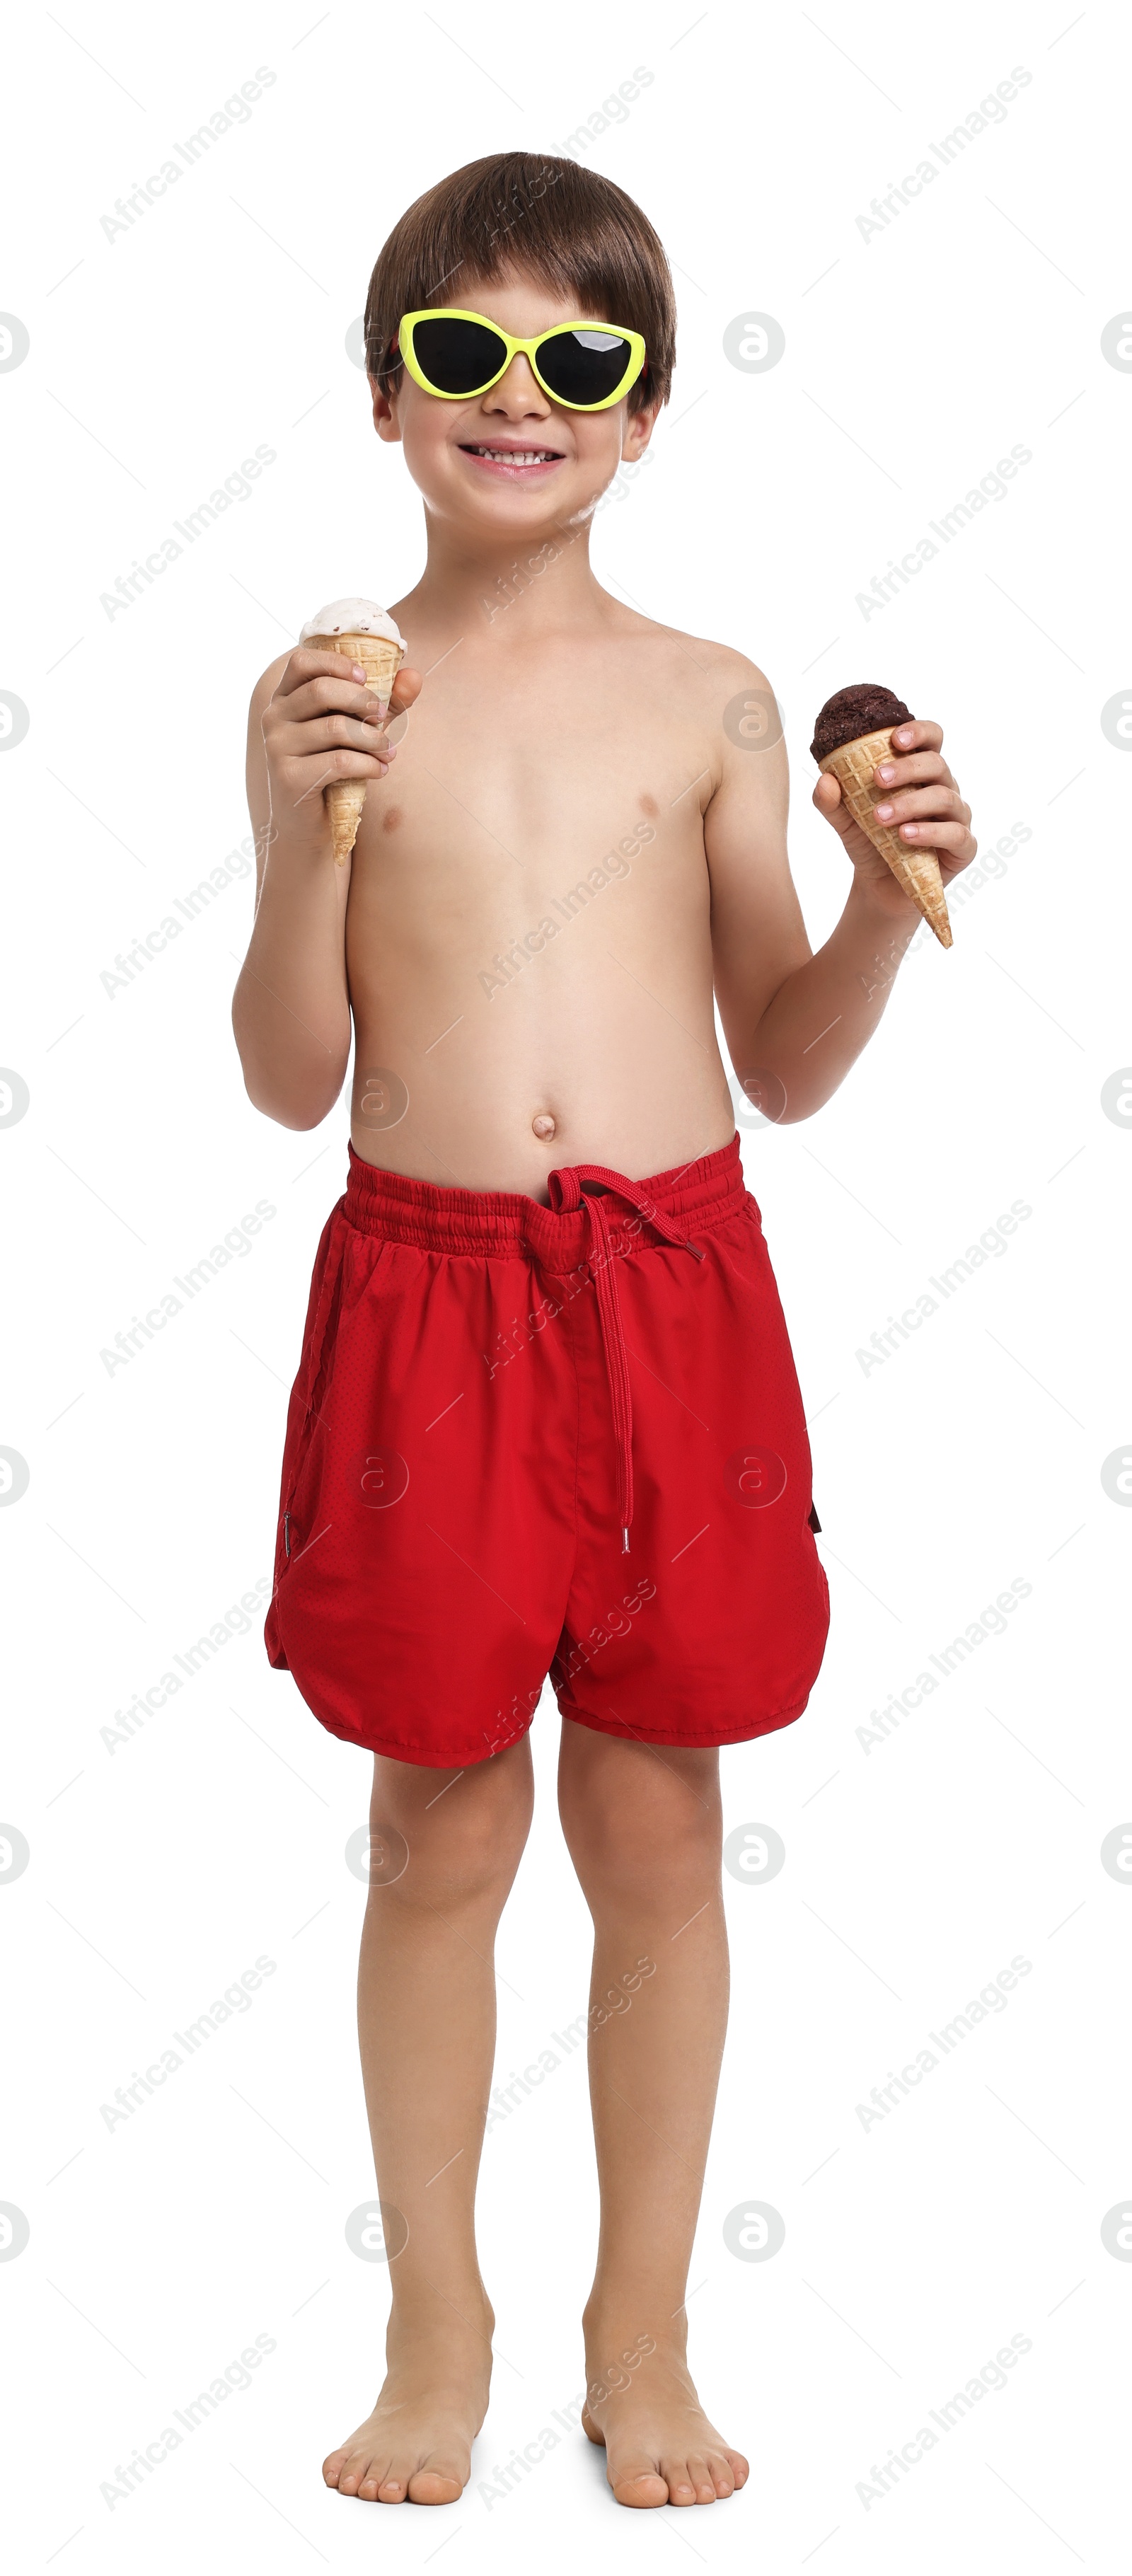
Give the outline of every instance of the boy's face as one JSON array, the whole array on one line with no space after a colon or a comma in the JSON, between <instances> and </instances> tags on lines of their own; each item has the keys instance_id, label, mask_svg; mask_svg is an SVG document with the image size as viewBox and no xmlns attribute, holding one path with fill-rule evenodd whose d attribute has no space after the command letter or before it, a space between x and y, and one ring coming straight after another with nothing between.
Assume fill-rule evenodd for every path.
<instances>
[{"instance_id":1,"label":"boy's face","mask_svg":"<svg viewBox=\"0 0 1132 2576\"><path fill-rule=\"evenodd\" d=\"M620 460L637 461L648 444L656 414L651 408L629 416L628 398L608 410L592 413L573 412L552 402L542 391L525 356L517 354L499 382L483 394L456 401L423 393L404 369L398 392L388 397L374 386L373 416L380 438L403 443L408 466L432 516L485 538L530 532L588 515L616 473ZM624 326L624 315L580 312L574 296L564 301L534 276L518 270L503 280L487 281L464 271L453 285L452 306L480 314L512 335L524 337L579 320Z\"/></svg>"}]
</instances>

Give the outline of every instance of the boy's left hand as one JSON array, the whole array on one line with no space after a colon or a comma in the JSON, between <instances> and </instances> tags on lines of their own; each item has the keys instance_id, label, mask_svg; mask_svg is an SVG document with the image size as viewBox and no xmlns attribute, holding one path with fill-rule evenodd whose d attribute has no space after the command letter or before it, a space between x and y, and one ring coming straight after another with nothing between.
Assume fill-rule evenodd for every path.
<instances>
[{"instance_id":1,"label":"boy's left hand","mask_svg":"<svg viewBox=\"0 0 1132 2576\"><path fill-rule=\"evenodd\" d=\"M962 797L942 752L942 727L928 720L915 720L895 728L891 739L895 757L874 771L873 797L878 821L897 831L910 850L929 847L935 851L944 884L972 863L978 846L970 830L971 810ZM820 775L813 793L813 803L841 836L859 882L874 896L903 908L910 900L881 856L848 814L836 778Z\"/></svg>"}]
</instances>

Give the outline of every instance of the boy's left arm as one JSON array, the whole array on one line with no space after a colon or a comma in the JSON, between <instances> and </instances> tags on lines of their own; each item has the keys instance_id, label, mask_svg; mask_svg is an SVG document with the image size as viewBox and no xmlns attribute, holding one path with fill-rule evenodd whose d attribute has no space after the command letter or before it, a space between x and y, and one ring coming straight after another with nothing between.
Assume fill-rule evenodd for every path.
<instances>
[{"instance_id":1,"label":"boy's left arm","mask_svg":"<svg viewBox=\"0 0 1132 2576\"><path fill-rule=\"evenodd\" d=\"M714 984L731 1059L740 1081L759 1075L749 1094L779 1124L810 1116L830 1098L873 1033L921 914L844 807L836 779L820 776L812 800L841 838L853 872L845 908L831 936L816 954L811 953L789 868L786 845L788 777L784 743L751 750L726 738L718 783L706 809L703 833L710 877ZM895 730L890 775L876 777L877 818L898 828L910 848L934 848L945 884L975 858L969 811L941 751L943 729L933 721L915 720ZM745 685L771 707L775 701L764 676L747 665Z\"/></svg>"}]
</instances>

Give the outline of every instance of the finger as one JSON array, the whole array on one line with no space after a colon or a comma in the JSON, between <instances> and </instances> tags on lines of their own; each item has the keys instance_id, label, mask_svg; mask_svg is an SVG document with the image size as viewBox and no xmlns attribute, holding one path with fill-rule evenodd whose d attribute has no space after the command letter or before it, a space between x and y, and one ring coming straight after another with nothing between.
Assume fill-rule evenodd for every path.
<instances>
[{"instance_id":1,"label":"finger","mask_svg":"<svg viewBox=\"0 0 1132 2576\"><path fill-rule=\"evenodd\" d=\"M409 666L402 666L397 673L389 701L390 716L407 711L415 702L423 685L423 675Z\"/></svg>"},{"instance_id":2,"label":"finger","mask_svg":"<svg viewBox=\"0 0 1132 2576\"><path fill-rule=\"evenodd\" d=\"M911 846L917 846L944 851L965 866L975 854L977 845L965 822L957 819L902 825L899 830L900 840Z\"/></svg>"},{"instance_id":3,"label":"finger","mask_svg":"<svg viewBox=\"0 0 1132 2576\"><path fill-rule=\"evenodd\" d=\"M282 728L275 746L276 756L285 759L300 759L308 755L320 755L335 748L349 748L384 759L391 750L386 741L383 719L363 720L339 711L332 711L301 724L288 724Z\"/></svg>"},{"instance_id":4,"label":"finger","mask_svg":"<svg viewBox=\"0 0 1132 2576\"><path fill-rule=\"evenodd\" d=\"M949 820L959 819L963 811L962 801L954 787L939 783L883 800L874 807L876 819L883 824L901 823L933 816Z\"/></svg>"},{"instance_id":5,"label":"finger","mask_svg":"<svg viewBox=\"0 0 1132 2576\"><path fill-rule=\"evenodd\" d=\"M282 775L283 792L295 809L318 796L326 786L339 780L348 779L368 780L382 778L387 774L388 762L348 749L336 749L317 756L312 760L297 760L286 763Z\"/></svg>"},{"instance_id":6,"label":"finger","mask_svg":"<svg viewBox=\"0 0 1132 2576\"><path fill-rule=\"evenodd\" d=\"M883 790L941 779L953 784L952 775L947 764L938 753L922 752L899 760L883 759L874 767L874 779Z\"/></svg>"},{"instance_id":7,"label":"finger","mask_svg":"<svg viewBox=\"0 0 1132 2576\"><path fill-rule=\"evenodd\" d=\"M333 712L340 712L377 723L384 722L384 705L378 694L365 684L353 681L349 675L350 666L343 661L338 672L317 674L281 699L276 695L266 712L265 723L288 726L309 721Z\"/></svg>"},{"instance_id":8,"label":"finger","mask_svg":"<svg viewBox=\"0 0 1132 2576\"><path fill-rule=\"evenodd\" d=\"M842 840L846 841L856 828L851 811L844 799L839 782L829 774L824 774L819 779L813 793L813 803L817 809L832 826Z\"/></svg>"},{"instance_id":9,"label":"finger","mask_svg":"<svg viewBox=\"0 0 1132 2576\"><path fill-rule=\"evenodd\" d=\"M275 693L275 697L289 696L317 676L339 677L348 681L353 671L362 666L353 664L346 655L337 653L316 653L304 648L297 648L290 656Z\"/></svg>"},{"instance_id":10,"label":"finger","mask_svg":"<svg viewBox=\"0 0 1132 2576\"><path fill-rule=\"evenodd\" d=\"M939 750L943 737L942 728L936 723L929 720L917 720L913 719L896 727L891 734L892 743L898 751Z\"/></svg>"}]
</instances>

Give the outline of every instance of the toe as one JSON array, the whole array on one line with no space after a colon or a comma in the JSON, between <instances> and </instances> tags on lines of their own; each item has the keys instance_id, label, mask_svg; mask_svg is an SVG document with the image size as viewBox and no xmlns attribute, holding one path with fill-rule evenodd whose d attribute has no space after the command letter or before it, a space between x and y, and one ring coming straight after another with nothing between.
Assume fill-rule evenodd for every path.
<instances>
[{"instance_id":1,"label":"toe","mask_svg":"<svg viewBox=\"0 0 1132 2576\"><path fill-rule=\"evenodd\" d=\"M404 2475L389 2469L383 2474L375 2472L371 2481L367 2479L366 2488L376 2501L386 2504L398 2504L406 2499L407 2483Z\"/></svg>"},{"instance_id":2,"label":"toe","mask_svg":"<svg viewBox=\"0 0 1132 2576\"><path fill-rule=\"evenodd\" d=\"M750 2473L749 2463L745 2456L727 2448L724 2453L736 2491L746 2484Z\"/></svg>"},{"instance_id":3,"label":"toe","mask_svg":"<svg viewBox=\"0 0 1132 2576\"><path fill-rule=\"evenodd\" d=\"M693 2486L697 2503L708 2503L716 2501L716 2488L706 2455L690 2454L687 2463L687 2472Z\"/></svg>"},{"instance_id":4,"label":"toe","mask_svg":"<svg viewBox=\"0 0 1132 2576\"><path fill-rule=\"evenodd\" d=\"M658 2473L657 2463L642 2452L623 2454L607 2468L608 2481L617 2501L624 2506L635 2509L659 2508L669 2501L668 2487L663 2475Z\"/></svg>"},{"instance_id":5,"label":"toe","mask_svg":"<svg viewBox=\"0 0 1132 2576\"><path fill-rule=\"evenodd\" d=\"M729 2497L733 2493L735 2482L728 2460L722 2452L713 2450L707 2454L707 2464L717 2498Z\"/></svg>"},{"instance_id":6,"label":"toe","mask_svg":"<svg viewBox=\"0 0 1132 2576\"><path fill-rule=\"evenodd\" d=\"M696 2488L686 2459L678 2456L662 2456L660 2464L661 2475L667 2485L669 2500L675 2505L685 2506L694 2504L697 2500Z\"/></svg>"},{"instance_id":7,"label":"toe","mask_svg":"<svg viewBox=\"0 0 1132 2576\"><path fill-rule=\"evenodd\" d=\"M462 2493L464 2482L454 2462L432 2454L411 2477L408 2483L408 2499L418 2505L444 2505L456 2502Z\"/></svg>"},{"instance_id":8,"label":"toe","mask_svg":"<svg viewBox=\"0 0 1132 2576\"><path fill-rule=\"evenodd\" d=\"M367 2456L357 2490L359 2498L366 2501L399 2502L403 2500L405 2491L404 2474L398 2473L387 2452L384 2448L379 2454Z\"/></svg>"}]
</instances>

